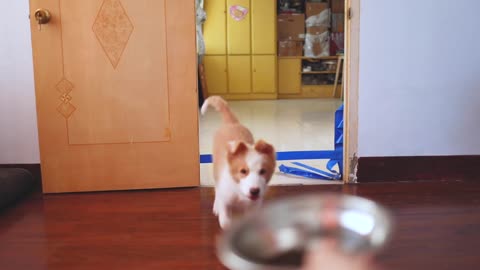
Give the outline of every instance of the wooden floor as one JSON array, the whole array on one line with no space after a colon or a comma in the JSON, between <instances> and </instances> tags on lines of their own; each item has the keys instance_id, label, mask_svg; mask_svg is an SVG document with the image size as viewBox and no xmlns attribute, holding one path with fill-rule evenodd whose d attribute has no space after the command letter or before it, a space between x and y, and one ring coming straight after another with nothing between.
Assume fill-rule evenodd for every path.
<instances>
[{"instance_id":1,"label":"wooden floor","mask_svg":"<svg viewBox=\"0 0 480 270\"><path fill-rule=\"evenodd\" d=\"M216 220L211 213L213 190L205 188L189 189L103 193L52 195L45 196L34 194L16 206L0 213L0 269L162 269L166 270L181 269L223 269L216 258L214 250L215 236L219 231ZM379 257L379 261L387 269L480 269L480 183L464 183L460 182L446 183L431 183L370 184L341 186L282 187L271 189L271 198L312 192L331 191L365 196L384 204L394 211L397 221L397 230L392 243Z\"/></svg>"}]
</instances>

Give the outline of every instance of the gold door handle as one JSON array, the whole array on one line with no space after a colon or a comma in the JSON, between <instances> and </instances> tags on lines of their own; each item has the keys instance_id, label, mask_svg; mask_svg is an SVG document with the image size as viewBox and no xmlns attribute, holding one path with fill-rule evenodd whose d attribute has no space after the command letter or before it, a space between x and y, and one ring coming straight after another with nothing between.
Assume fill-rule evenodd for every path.
<instances>
[{"instance_id":1,"label":"gold door handle","mask_svg":"<svg viewBox=\"0 0 480 270\"><path fill-rule=\"evenodd\" d=\"M47 24L51 19L51 15L49 11L46 9L37 9L34 14L35 19L39 25L43 24Z\"/></svg>"}]
</instances>

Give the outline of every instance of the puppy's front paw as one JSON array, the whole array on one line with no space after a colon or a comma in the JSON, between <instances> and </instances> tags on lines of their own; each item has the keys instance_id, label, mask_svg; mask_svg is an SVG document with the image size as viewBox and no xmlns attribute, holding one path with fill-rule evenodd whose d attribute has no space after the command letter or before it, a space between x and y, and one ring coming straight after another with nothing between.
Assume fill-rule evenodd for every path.
<instances>
[{"instance_id":1,"label":"puppy's front paw","mask_svg":"<svg viewBox=\"0 0 480 270\"><path fill-rule=\"evenodd\" d=\"M219 204L218 199L215 199L214 202L212 211L215 216L218 216L219 214Z\"/></svg>"}]
</instances>

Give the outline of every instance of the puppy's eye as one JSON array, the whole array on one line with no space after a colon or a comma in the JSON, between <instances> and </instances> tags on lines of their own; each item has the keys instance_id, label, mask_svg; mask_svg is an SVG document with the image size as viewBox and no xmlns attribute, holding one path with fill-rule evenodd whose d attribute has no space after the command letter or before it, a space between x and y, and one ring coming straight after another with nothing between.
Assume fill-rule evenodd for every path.
<instances>
[{"instance_id":1,"label":"puppy's eye","mask_svg":"<svg viewBox=\"0 0 480 270\"><path fill-rule=\"evenodd\" d=\"M261 169L259 172L260 175L264 175L266 172L266 170L265 169Z\"/></svg>"},{"instance_id":2,"label":"puppy's eye","mask_svg":"<svg viewBox=\"0 0 480 270\"><path fill-rule=\"evenodd\" d=\"M242 169L241 168L240 173L244 175L247 174L247 170L246 169Z\"/></svg>"}]
</instances>

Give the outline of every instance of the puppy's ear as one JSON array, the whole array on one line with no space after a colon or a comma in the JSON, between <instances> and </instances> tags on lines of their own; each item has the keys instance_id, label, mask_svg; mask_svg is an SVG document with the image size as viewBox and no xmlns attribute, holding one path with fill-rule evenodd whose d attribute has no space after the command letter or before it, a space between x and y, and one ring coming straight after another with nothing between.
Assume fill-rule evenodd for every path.
<instances>
[{"instance_id":1,"label":"puppy's ear","mask_svg":"<svg viewBox=\"0 0 480 270\"><path fill-rule=\"evenodd\" d=\"M240 141L232 141L228 143L228 152L229 156L233 156L241 154L246 152L248 149L247 145L244 142Z\"/></svg>"},{"instance_id":2,"label":"puppy's ear","mask_svg":"<svg viewBox=\"0 0 480 270\"><path fill-rule=\"evenodd\" d=\"M269 156L275 159L275 152L274 147L263 140L260 140L256 142L254 149L258 152Z\"/></svg>"}]
</instances>

